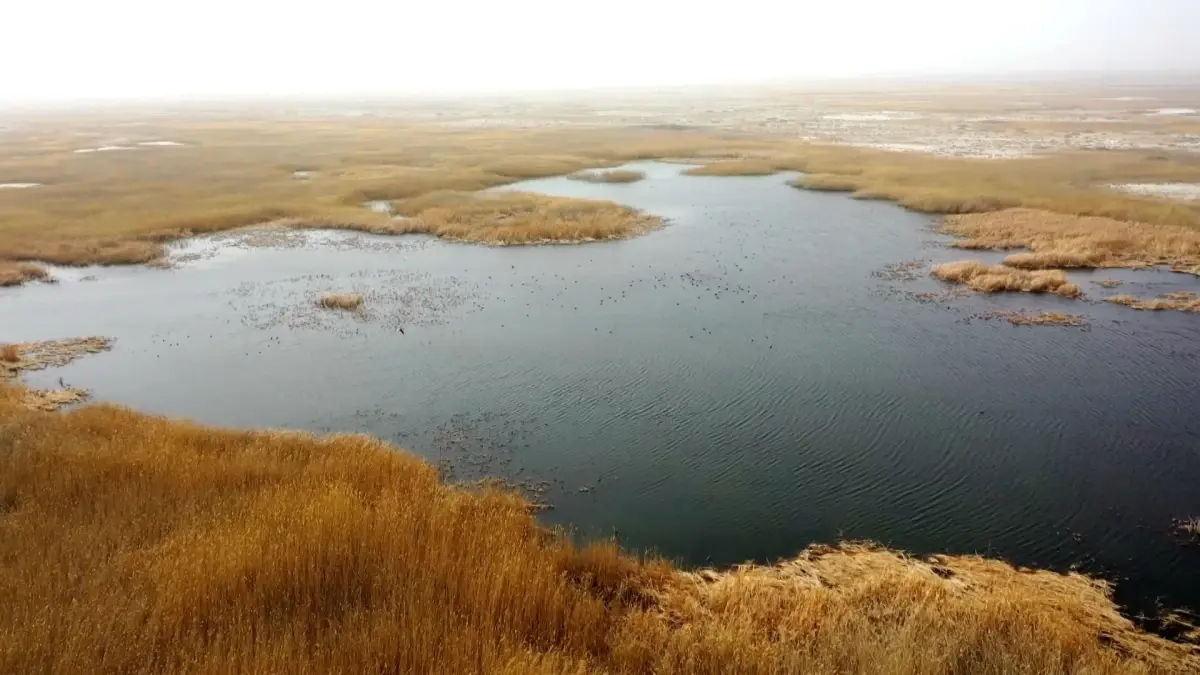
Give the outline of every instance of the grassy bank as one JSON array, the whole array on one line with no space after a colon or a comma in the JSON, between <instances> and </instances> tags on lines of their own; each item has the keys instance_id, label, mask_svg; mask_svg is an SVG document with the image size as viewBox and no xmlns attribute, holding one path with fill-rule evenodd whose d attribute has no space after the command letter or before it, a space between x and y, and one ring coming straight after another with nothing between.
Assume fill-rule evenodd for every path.
<instances>
[{"instance_id":1,"label":"grassy bank","mask_svg":"<svg viewBox=\"0 0 1200 675\"><path fill-rule=\"evenodd\" d=\"M495 490L468 491L440 484L432 466L365 436L314 437L297 433L229 431L162 419L103 404L64 413L27 412L15 385L0 388L0 601L0 673L302 672L339 673L1051 673L1183 673L1200 666L1184 647L1139 632L1115 611L1104 585L1081 576L1015 570L1005 563L973 557L938 557L924 562L870 546L818 547L777 566L692 574L658 560L639 560L606 543L579 547L538 527L521 498Z\"/></svg>"}]
</instances>

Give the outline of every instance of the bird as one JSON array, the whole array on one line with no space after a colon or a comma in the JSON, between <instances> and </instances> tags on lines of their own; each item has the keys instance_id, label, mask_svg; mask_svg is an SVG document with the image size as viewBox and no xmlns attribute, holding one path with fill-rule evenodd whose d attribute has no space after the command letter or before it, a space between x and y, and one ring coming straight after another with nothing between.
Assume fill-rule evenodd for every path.
<instances>
[{"instance_id":1,"label":"bird","mask_svg":"<svg viewBox=\"0 0 1200 675\"><path fill-rule=\"evenodd\" d=\"M405 334L403 327L398 327L398 331L402 334Z\"/></svg>"}]
</instances>

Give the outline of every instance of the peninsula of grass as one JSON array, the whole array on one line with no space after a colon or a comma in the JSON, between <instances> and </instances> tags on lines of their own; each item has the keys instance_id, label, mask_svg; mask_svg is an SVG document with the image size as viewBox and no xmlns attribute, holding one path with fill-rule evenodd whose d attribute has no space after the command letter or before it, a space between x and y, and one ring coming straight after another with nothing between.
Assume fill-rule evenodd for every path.
<instances>
[{"instance_id":1,"label":"peninsula of grass","mask_svg":"<svg viewBox=\"0 0 1200 675\"><path fill-rule=\"evenodd\" d=\"M646 175L643 171L614 169L616 170L600 170L584 171L578 172L568 175L568 178L580 181L598 183L633 183L644 179Z\"/></svg>"},{"instance_id":2,"label":"peninsula of grass","mask_svg":"<svg viewBox=\"0 0 1200 675\"><path fill-rule=\"evenodd\" d=\"M111 405L94 405L62 413L28 411L19 386L0 384L0 604L0 673L392 673L629 674L824 673L952 675L967 673L1086 673L1097 675L1198 672L1200 659L1185 646L1142 632L1116 611L1108 584L1077 574L1013 569L1008 563L972 556L915 557L869 545L814 546L777 565L689 571L662 560L641 558L605 542L582 546L539 525L522 497L488 488L470 490L440 483L436 468L386 443L361 435L317 436L287 431L233 431L149 416Z\"/></svg>"}]
</instances>

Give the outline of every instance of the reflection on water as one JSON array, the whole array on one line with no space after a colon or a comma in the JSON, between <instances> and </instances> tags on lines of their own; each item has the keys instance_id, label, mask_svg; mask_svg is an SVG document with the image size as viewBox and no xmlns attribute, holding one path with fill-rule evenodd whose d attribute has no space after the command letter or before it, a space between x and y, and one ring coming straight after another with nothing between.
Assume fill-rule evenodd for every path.
<instances>
[{"instance_id":1,"label":"reflection on water","mask_svg":"<svg viewBox=\"0 0 1200 675\"><path fill-rule=\"evenodd\" d=\"M1063 568L1075 564L1123 577L1124 591L1200 607L1197 550L1181 547L1167 535L1172 518L1200 514L1200 387L1200 320L1188 314L1138 312L1092 300L950 294L909 260L935 262L963 258L930 229L932 219L885 204L787 188L787 176L732 178L683 176L678 165L646 163L647 180L618 186L549 178L516 186L561 195L613 199L669 218L667 228L634 240L577 246L500 248L451 244L417 236L389 239L353 234L301 233L299 243L226 237L190 243L176 252L177 270L89 269L59 284L1 291L5 339L29 339L96 334L118 337L117 349L35 377L91 387L100 399L226 425L365 431L393 440L469 479L496 475L529 487L555 506L542 517L588 536L608 536L693 563L772 559L838 536L869 538L916 551L977 552ZM1192 276L1119 270L1071 274L1094 300L1113 294L1089 280L1123 279L1121 291L1145 296L1200 286ZM1083 313L1088 326L1029 328L975 318L991 311L1019 309ZM363 292L369 309L362 315L320 313L311 300L327 291Z\"/></svg>"}]
</instances>

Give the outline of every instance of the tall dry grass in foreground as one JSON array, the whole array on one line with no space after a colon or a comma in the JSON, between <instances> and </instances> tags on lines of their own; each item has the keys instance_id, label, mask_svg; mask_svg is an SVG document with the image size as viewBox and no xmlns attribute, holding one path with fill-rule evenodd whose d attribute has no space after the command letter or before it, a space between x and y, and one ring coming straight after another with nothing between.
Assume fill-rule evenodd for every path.
<instances>
[{"instance_id":1,"label":"tall dry grass in foreground","mask_svg":"<svg viewBox=\"0 0 1200 675\"><path fill-rule=\"evenodd\" d=\"M1060 270L1049 270L1029 271L1007 267L1002 265L991 266L976 260L968 260L935 265L932 269L932 274L942 281L958 284L964 284L973 290L990 293L1011 291L1015 292L1052 293L1072 298L1082 295L1078 285L1070 282L1065 273Z\"/></svg>"},{"instance_id":2,"label":"tall dry grass in foreground","mask_svg":"<svg viewBox=\"0 0 1200 675\"><path fill-rule=\"evenodd\" d=\"M568 175L568 178L579 181L599 183L630 183L639 181L645 179L645 173L641 171L613 169L615 170L602 170L578 172Z\"/></svg>"},{"instance_id":3,"label":"tall dry grass in foreground","mask_svg":"<svg viewBox=\"0 0 1200 675\"><path fill-rule=\"evenodd\" d=\"M871 547L817 548L784 565L692 574L658 561L640 562L606 543L580 548L538 526L520 497L491 490L470 492L440 484L432 466L365 436L314 437L297 433L228 431L162 419L103 404L60 414L25 412L18 387L0 389L0 673L654 673L658 674L795 673L941 674L1074 673L1092 675L1195 672L1200 663L1183 647L1140 632L1116 613L1103 585L1078 575L1017 571L1004 563L969 556L920 561Z\"/></svg>"}]
</instances>

